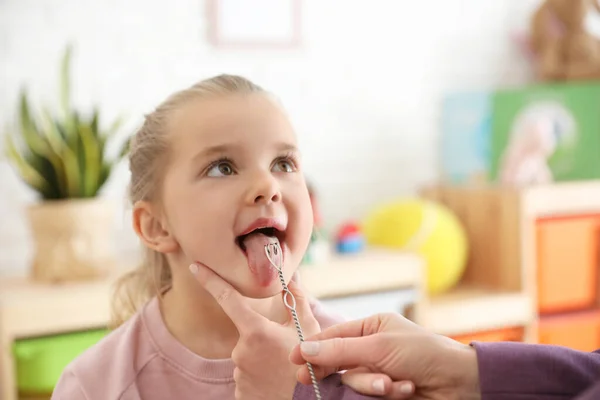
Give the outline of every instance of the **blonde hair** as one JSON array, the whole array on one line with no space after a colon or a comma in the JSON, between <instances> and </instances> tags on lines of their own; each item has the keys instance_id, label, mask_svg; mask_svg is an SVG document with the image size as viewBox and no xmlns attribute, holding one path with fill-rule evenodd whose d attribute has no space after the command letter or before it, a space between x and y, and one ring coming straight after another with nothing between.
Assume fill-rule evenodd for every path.
<instances>
[{"instance_id":1,"label":"blonde hair","mask_svg":"<svg viewBox=\"0 0 600 400\"><path fill-rule=\"evenodd\" d=\"M162 174L168 162L169 152L168 129L170 118L173 112L189 102L198 99L224 95L235 94L267 93L264 89L245 78L234 75L219 75L199 82L188 88L172 94L151 113L145 116L144 123L131 140L129 154L129 165L131 176L129 191L130 201L134 204L139 201L159 201L162 178ZM110 328L116 328L137 312L140 306L156 295L160 295L161 291L171 283L171 270L165 255L148 248L144 248L143 261L137 268L121 277L116 284L113 298Z\"/></svg>"}]
</instances>

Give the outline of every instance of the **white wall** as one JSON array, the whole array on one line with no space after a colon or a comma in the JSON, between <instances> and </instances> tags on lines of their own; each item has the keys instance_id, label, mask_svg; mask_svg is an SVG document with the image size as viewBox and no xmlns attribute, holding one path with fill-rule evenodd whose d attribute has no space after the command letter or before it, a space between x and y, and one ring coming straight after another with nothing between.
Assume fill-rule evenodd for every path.
<instances>
[{"instance_id":1,"label":"white wall","mask_svg":"<svg viewBox=\"0 0 600 400\"><path fill-rule=\"evenodd\" d=\"M171 92L215 73L231 72L245 75L277 93L286 104L298 129L309 173L320 190L323 211L330 227L347 218L361 217L374 202L412 193L419 185L437 178L438 100L445 91L492 87L524 81L529 69L508 35L523 25L535 0L304 0L304 49L289 51L228 51L211 48L205 41L204 1L197 0L160 1L156 0L101 1L63 0L4 0L0 4L0 127L13 120L18 88L25 82L34 97L48 103L56 100L57 64L66 41L73 40L77 48L74 60L75 100L84 109L97 102L109 118L124 110L131 117L129 127L137 126L141 116ZM33 200L32 193L21 184L3 159L0 166L0 272L24 271L32 250L23 207ZM108 196L121 200L127 180L127 169L122 165L104 192ZM122 251L134 249L137 244L125 220L124 228L116 232Z\"/></svg>"}]
</instances>

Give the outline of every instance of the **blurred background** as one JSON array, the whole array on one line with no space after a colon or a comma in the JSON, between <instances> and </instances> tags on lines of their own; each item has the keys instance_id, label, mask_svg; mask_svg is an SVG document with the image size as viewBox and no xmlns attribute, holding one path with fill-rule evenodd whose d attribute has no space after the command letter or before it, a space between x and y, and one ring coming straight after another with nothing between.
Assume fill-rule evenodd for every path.
<instances>
[{"instance_id":1,"label":"blurred background","mask_svg":"<svg viewBox=\"0 0 600 400\"><path fill-rule=\"evenodd\" d=\"M213 0L147 1L0 0L0 136L0 219L0 383L2 400L49 393L63 365L104 334L110 286L118 272L138 261L140 245L131 227L126 192L129 174L123 146L148 113L170 93L222 72L243 75L278 95L297 128L315 211L315 233L303 264L309 290L349 318L390 310L401 312L433 330L462 340L510 340L562 344L585 350L600 348L600 316L597 305L600 192L600 16L595 2L574 0L505 0L490 2L474 0ZM59 190L50 181L73 173L81 187Z\"/></svg>"},{"instance_id":2,"label":"blurred background","mask_svg":"<svg viewBox=\"0 0 600 400\"><path fill-rule=\"evenodd\" d=\"M25 85L35 105L57 106L60 62L67 44L74 44L71 69L73 103L84 113L97 104L108 125L117 115L126 114L127 128L135 129L152 109L171 92L218 73L238 73L258 82L281 98L297 127L308 174L319 188L321 205L327 225L335 226L347 218L360 217L377 201L411 193L422 183L434 181L438 175L441 101L445 93L455 90L490 89L526 81L531 72L525 54L511 37L525 27L535 1L507 0L488 4L476 1L379 1L372 4L366 1L303 1L301 11L302 34L300 46L214 46L209 38L210 22L206 1L184 1L172 4L158 1L127 2L2 1L0 6L3 91L0 95L1 124L15 123L19 89ZM0 208L3 212L1 266L8 270L24 268L30 247L22 206L35 199L6 163L2 161L0 178L3 193ZM126 165L112 175L102 194L119 200L123 199L128 177ZM129 224L125 224L119 246L138 249Z\"/></svg>"}]
</instances>

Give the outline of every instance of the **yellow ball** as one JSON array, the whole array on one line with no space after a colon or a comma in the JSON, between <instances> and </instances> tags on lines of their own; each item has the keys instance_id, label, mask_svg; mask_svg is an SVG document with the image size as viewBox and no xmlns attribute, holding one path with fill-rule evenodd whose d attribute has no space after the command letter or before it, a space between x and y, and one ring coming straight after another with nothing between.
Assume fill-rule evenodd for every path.
<instances>
[{"instance_id":1,"label":"yellow ball","mask_svg":"<svg viewBox=\"0 0 600 400\"><path fill-rule=\"evenodd\" d=\"M463 275L466 265L468 254L468 242L464 228L456 216L446 207L437 203L419 199L412 199L389 203L378 207L365 219L363 226L363 231L368 245L378 246L407 251L413 251L423 257L427 266L427 287L429 294L437 294L446 291L456 285Z\"/></svg>"}]
</instances>

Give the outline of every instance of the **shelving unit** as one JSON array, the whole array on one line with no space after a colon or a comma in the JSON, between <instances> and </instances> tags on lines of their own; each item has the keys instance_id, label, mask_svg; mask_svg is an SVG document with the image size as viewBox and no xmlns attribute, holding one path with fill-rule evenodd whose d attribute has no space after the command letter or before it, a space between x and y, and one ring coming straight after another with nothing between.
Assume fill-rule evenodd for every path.
<instances>
[{"instance_id":1,"label":"shelving unit","mask_svg":"<svg viewBox=\"0 0 600 400\"><path fill-rule=\"evenodd\" d=\"M11 346L17 339L58 334L105 327L109 319L110 307L110 297L115 276L103 281L57 285L43 285L30 282L23 278L0 278L0 400L17 400L17 391L15 385L14 362ZM336 256L327 262L319 265L307 265L301 267L301 283L309 293L340 310L356 310L366 306L370 314L381 311L388 311L386 307L394 308L403 297L409 304L410 317L417 322L422 322L425 299L421 296L424 279L422 260L414 255L385 251L369 250L360 254L345 256ZM386 296L386 302L372 300L377 296ZM401 296L408 291L412 293L409 299Z\"/></svg>"},{"instance_id":2,"label":"shelving unit","mask_svg":"<svg viewBox=\"0 0 600 400\"><path fill-rule=\"evenodd\" d=\"M0 281L0 400L17 400L17 393L15 385L14 361L12 351L13 344L17 339L40 336L53 335L69 332L106 327L109 318L110 306L109 302L111 285L114 279L105 280L96 282L76 283L65 285L45 285L30 282L22 278L5 278Z\"/></svg>"},{"instance_id":3,"label":"shelving unit","mask_svg":"<svg viewBox=\"0 0 600 400\"><path fill-rule=\"evenodd\" d=\"M530 296L522 292L496 291L474 287L458 287L445 294L431 298L428 309L426 326L434 332L453 337L457 337L464 334L482 333L504 329L508 327L531 327L532 316L534 315L534 308Z\"/></svg>"},{"instance_id":4,"label":"shelving unit","mask_svg":"<svg viewBox=\"0 0 600 400\"><path fill-rule=\"evenodd\" d=\"M490 188L470 187L437 186L423 189L421 194L425 198L444 204L454 212L466 229L469 247L469 257L467 267L459 285L447 293L431 299L435 311L429 314L432 329L466 342L492 336L498 340L505 340L505 332L518 328L522 333L520 340L531 342L535 341L535 304L532 297L528 276L524 274L521 265L520 241L517 233L520 228L520 203L518 193L511 191L498 191ZM438 324L444 320L446 326L450 326L451 321L455 321L449 330Z\"/></svg>"},{"instance_id":5,"label":"shelving unit","mask_svg":"<svg viewBox=\"0 0 600 400\"><path fill-rule=\"evenodd\" d=\"M312 295L320 300L324 306L348 319L364 318L377 312L401 312L416 323L423 323L426 312L426 299L424 293L425 271L423 261L420 257L412 254L386 251L371 248L368 252L354 255L337 255L325 263L303 266L300 270L301 282Z\"/></svg>"},{"instance_id":6,"label":"shelving unit","mask_svg":"<svg viewBox=\"0 0 600 400\"><path fill-rule=\"evenodd\" d=\"M529 278L537 312L536 327L537 338L540 343L562 345L585 351L592 351L600 347L600 298L598 290L600 279L600 181L589 181L585 182L572 182L531 188L522 193L522 220L521 231L523 267Z\"/></svg>"},{"instance_id":7,"label":"shelving unit","mask_svg":"<svg viewBox=\"0 0 600 400\"><path fill-rule=\"evenodd\" d=\"M466 228L469 237L471 252L463 283L475 288L475 292L469 301L464 301L464 312L470 321L464 325L457 323L450 334L465 341L480 337L501 341L504 336L491 334L494 330L503 331L508 340L519 340L514 337L515 329L522 331L521 341L563 345L584 350L593 350L600 345L600 315L598 298L600 234L600 181L587 181L518 188L494 186L440 186L424 189L421 195L446 205L455 212ZM430 301L432 305L449 306L454 298L462 296L452 293ZM432 326L444 319L432 311L428 317L435 321ZM446 309L442 314L452 320L450 312ZM455 292L462 293L460 286Z\"/></svg>"}]
</instances>

